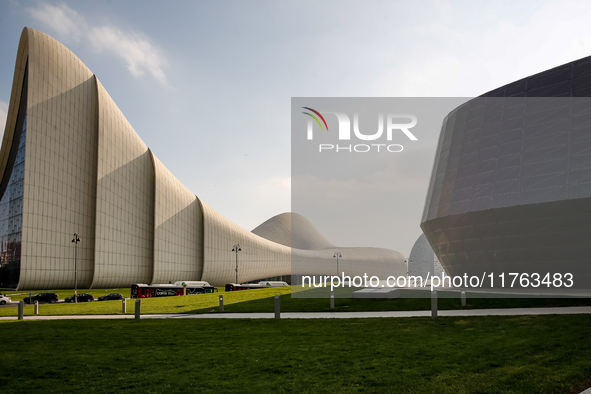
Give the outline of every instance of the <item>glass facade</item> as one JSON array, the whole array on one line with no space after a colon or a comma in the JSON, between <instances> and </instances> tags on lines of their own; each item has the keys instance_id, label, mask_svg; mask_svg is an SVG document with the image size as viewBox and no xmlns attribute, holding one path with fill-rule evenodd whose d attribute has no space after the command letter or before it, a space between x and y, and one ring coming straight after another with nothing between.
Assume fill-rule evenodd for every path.
<instances>
[{"instance_id":1,"label":"glass facade","mask_svg":"<svg viewBox=\"0 0 591 394\"><path fill-rule=\"evenodd\" d=\"M23 215L24 174L25 170L25 147L27 123L26 111L27 93L27 73L25 72L25 81L22 92L17 123L6 172L3 176L0 188L0 288L17 288L20 278L21 250Z\"/></svg>"},{"instance_id":2,"label":"glass facade","mask_svg":"<svg viewBox=\"0 0 591 394\"><path fill-rule=\"evenodd\" d=\"M20 269L21 246L22 230L22 215L24 183L25 147L26 133L26 115L20 135L18 149L15 162L9 180L8 185L0 201L0 240L1 244L0 263L0 268L2 271L0 278L0 287L15 288L18 284Z\"/></svg>"}]
</instances>

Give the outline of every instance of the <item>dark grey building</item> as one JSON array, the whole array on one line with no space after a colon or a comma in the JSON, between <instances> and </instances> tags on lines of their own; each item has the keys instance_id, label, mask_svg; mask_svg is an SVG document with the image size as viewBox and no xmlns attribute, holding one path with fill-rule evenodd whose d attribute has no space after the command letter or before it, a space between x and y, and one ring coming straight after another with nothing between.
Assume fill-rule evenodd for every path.
<instances>
[{"instance_id":1,"label":"dark grey building","mask_svg":"<svg viewBox=\"0 0 591 394\"><path fill-rule=\"evenodd\" d=\"M451 112L443 122L421 226L439 260L449 275L479 275L494 273L497 280L494 287L500 287L499 275L513 273L540 274L542 280L547 273L554 280L556 274L573 273L574 288L590 288L591 277L588 273L591 259L591 56L514 82L473 99ZM558 280L548 287L560 287Z\"/></svg>"}]
</instances>

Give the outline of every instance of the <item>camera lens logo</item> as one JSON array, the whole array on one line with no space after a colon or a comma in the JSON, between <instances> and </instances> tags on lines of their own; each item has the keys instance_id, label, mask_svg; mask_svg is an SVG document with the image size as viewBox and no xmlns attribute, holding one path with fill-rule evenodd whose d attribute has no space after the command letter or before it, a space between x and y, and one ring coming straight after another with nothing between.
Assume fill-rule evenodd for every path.
<instances>
[{"instance_id":1,"label":"camera lens logo","mask_svg":"<svg viewBox=\"0 0 591 394\"><path fill-rule=\"evenodd\" d=\"M360 131L359 122L359 114L353 113L353 132L356 139L364 141L374 141L380 139L386 130L386 141L392 141L395 132L402 132L409 140L414 141L418 140L410 129L417 125L417 116L410 114L387 114L385 117L383 113L378 114L378 130L372 134L365 134ZM373 150L377 151L400 152L403 150L403 146L399 144L376 144L368 144L346 145L342 146L330 144L319 144L319 152L328 151L340 152L339 151L357 152L361 153ZM341 112L323 112L326 114L332 114L336 116L338 123L338 140L343 141L351 140L351 121L348 114ZM311 112L301 112L309 117L307 124L307 140L313 140L313 133L314 125L312 119L316 121L321 130L328 129L328 125L322 114L318 111L309 107L301 107ZM400 119L407 120L401 123Z\"/></svg>"},{"instance_id":2,"label":"camera lens logo","mask_svg":"<svg viewBox=\"0 0 591 394\"><path fill-rule=\"evenodd\" d=\"M308 110L319 116L322 120L325 126L326 126L326 130L328 131L328 126L326 121L322 115L317 111L309 107L301 107ZM313 115L307 112L301 112L313 118L317 122L321 129L322 131L322 125L316 116ZM312 139L313 134L312 126L311 128L309 124L308 131L308 140Z\"/></svg>"}]
</instances>

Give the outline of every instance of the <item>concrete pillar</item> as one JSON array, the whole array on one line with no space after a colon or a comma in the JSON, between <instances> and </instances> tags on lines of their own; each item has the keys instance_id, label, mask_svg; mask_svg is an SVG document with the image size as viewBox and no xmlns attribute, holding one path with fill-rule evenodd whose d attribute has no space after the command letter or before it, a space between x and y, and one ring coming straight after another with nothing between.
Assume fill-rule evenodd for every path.
<instances>
[{"instance_id":1,"label":"concrete pillar","mask_svg":"<svg viewBox=\"0 0 591 394\"><path fill-rule=\"evenodd\" d=\"M35 315L38 315L39 313L39 302L37 301L35 301L34 312Z\"/></svg>"},{"instance_id":2,"label":"concrete pillar","mask_svg":"<svg viewBox=\"0 0 591 394\"><path fill-rule=\"evenodd\" d=\"M219 295L219 310L220 312L224 312L224 306L223 295Z\"/></svg>"},{"instance_id":3,"label":"concrete pillar","mask_svg":"<svg viewBox=\"0 0 591 394\"><path fill-rule=\"evenodd\" d=\"M466 293L465 291L461 291L461 306L464 307L466 306Z\"/></svg>"},{"instance_id":4,"label":"concrete pillar","mask_svg":"<svg viewBox=\"0 0 591 394\"><path fill-rule=\"evenodd\" d=\"M127 309L126 306L126 300L124 297L122 300L122 313L124 313L125 314Z\"/></svg>"},{"instance_id":5,"label":"concrete pillar","mask_svg":"<svg viewBox=\"0 0 591 394\"><path fill-rule=\"evenodd\" d=\"M23 320L24 318L24 301L19 301L18 306L18 320Z\"/></svg>"}]
</instances>

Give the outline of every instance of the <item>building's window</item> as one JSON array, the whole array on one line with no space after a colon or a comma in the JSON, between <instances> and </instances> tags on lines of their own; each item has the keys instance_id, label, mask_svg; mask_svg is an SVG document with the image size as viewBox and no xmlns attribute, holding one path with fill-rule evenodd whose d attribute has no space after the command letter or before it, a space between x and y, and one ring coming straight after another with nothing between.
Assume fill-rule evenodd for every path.
<instances>
[{"instance_id":1,"label":"building's window","mask_svg":"<svg viewBox=\"0 0 591 394\"><path fill-rule=\"evenodd\" d=\"M22 224L24 180L25 148L27 121L26 113L27 71L25 71L25 75L17 123L17 129L14 134L15 140L12 145L6 171L0 189L0 288L17 288L20 277Z\"/></svg>"}]
</instances>

